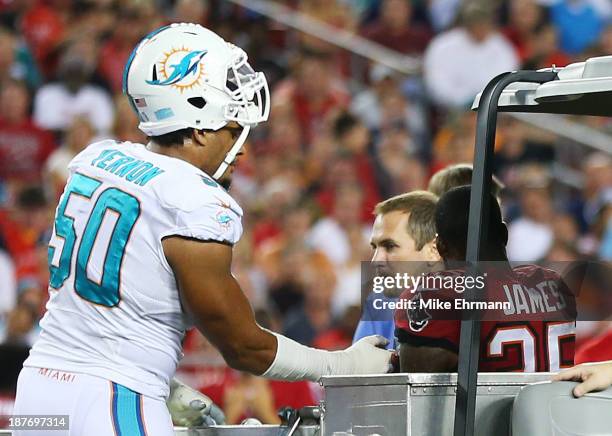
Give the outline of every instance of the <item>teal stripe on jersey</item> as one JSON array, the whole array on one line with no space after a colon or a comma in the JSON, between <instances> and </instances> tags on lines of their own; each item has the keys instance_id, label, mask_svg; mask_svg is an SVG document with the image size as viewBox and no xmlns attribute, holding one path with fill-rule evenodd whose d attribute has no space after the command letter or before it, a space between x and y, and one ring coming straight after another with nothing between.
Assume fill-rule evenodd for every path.
<instances>
[{"instance_id":1,"label":"teal stripe on jersey","mask_svg":"<svg viewBox=\"0 0 612 436\"><path fill-rule=\"evenodd\" d=\"M141 395L119 384L113 383L113 422L115 430L117 436L146 436L143 426L143 421L140 407Z\"/></svg>"}]
</instances>

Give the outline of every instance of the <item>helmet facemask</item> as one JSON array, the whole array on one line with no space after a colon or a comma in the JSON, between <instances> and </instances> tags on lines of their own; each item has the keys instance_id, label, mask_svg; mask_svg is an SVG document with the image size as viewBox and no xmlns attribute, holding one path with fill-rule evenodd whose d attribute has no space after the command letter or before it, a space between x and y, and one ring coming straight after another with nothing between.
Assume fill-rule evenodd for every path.
<instances>
[{"instance_id":1,"label":"helmet facemask","mask_svg":"<svg viewBox=\"0 0 612 436\"><path fill-rule=\"evenodd\" d=\"M244 126L254 127L258 123L267 120L270 109L270 104L269 89L263 72L255 72L248 62L246 54L239 47L231 46L234 53L233 61L228 67L225 88L225 92L233 99L225 106L225 118L229 121L235 121Z\"/></svg>"},{"instance_id":2,"label":"helmet facemask","mask_svg":"<svg viewBox=\"0 0 612 436\"><path fill-rule=\"evenodd\" d=\"M232 63L228 66L225 91L233 99L225 105L224 114L227 121L234 121L243 126L243 130L227 154L223 161L212 176L215 179L219 179L233 162L247 138L251 128L262 122L267 120L270 109L269 89L264 74L260 72L255 72L247 61L246 53L237 47L231 46L235 54Z\"/></svg>"}]
</instances>

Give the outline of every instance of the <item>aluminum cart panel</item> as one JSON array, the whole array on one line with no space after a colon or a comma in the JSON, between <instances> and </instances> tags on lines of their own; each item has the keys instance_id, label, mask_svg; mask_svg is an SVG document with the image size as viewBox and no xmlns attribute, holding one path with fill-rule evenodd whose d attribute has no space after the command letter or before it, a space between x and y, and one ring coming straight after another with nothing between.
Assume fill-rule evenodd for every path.
<instances>
[{"instance_id":1,"label":"aluminum cart panel","mask_svg":"<svg viewBox=\"0 0 612 436\"><path fill-rule=\"evenodd\" d=\"M453 434L453 430L457 374L422 374L390 374L377 376L323 377L322 382L325 392L321 425L321 435L332 436L335 432L357 436L367 436L375 434L382 436L398 436L402 435L417 436L444 436ZM476 436L502 436L510 434L510 427L512 404L522 386L537 382L550 380L552 373L480 373L478 379L476 410Z\"/></svg>"}]
</instances>

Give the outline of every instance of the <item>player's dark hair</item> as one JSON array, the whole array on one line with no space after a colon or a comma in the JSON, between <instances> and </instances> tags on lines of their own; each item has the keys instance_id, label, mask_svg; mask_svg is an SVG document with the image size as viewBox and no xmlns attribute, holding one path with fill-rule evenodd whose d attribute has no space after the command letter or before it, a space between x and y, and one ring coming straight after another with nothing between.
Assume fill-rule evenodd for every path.
<instances>
[{"instance_id":1,"label":"player's dark hair","mask_svg":"<svg viewBox=\"0 0 612 436\"><path fill-rule=\"evenodd\" d=\"M467 247L467 240L471 191L471 186L459 186L451 189L440 197L436 207L435 216L435 223L439 242L458 258L452 260L464 260ZM502 218L501 210L499 204L494 196L490 193L489 206L489 211L485 213L485 217L488 221L488 235L482 235L487 242L484 260L501 260L492 258L499 254L505 254L505 246L507 242L507 230Z\"/></svg>"},{"instance_id":2,"label":"player's dark hair","mask_svg":"<svg viewBox=\"0 0 612 436\"><path fill-rule=\"evenodd\" d=\"M153 142L157 145L161 147L167 147L180 146L184 143L185 139L188 139L192 137L194 129L192 128L186 128L171 132L166 134L155 136L149 136L148 140Z\"/></svg>"}]
</instances>

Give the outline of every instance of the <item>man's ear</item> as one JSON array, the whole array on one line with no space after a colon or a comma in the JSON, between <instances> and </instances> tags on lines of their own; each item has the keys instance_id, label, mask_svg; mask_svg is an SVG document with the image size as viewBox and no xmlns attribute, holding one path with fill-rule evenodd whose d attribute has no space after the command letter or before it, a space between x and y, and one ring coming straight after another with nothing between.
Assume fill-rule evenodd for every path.
<instances>
[{"instance_id":1,"label":"man's ear","mask_svg":"<svg viewBox=\"0 0 612 436\"><path fill-rule=\"evenodd\" d=\"M424 249L427 250L426 252L428 256L432 259L440 260L440 255L438 251L437 244L437 238L434 238L434 239L425 245Z\"/></svg>"},{"instance_id":2,"label":"man's ear","mask_svg":"<svg viewBox=\"0 0 612 436\"><path fill-rule=\"evenodd\" d=\"M206 134L205 130L203 130L193 129L192 138L194 143L197 145L205 146L207 141Z\"/></svg>"}]
</instances>

